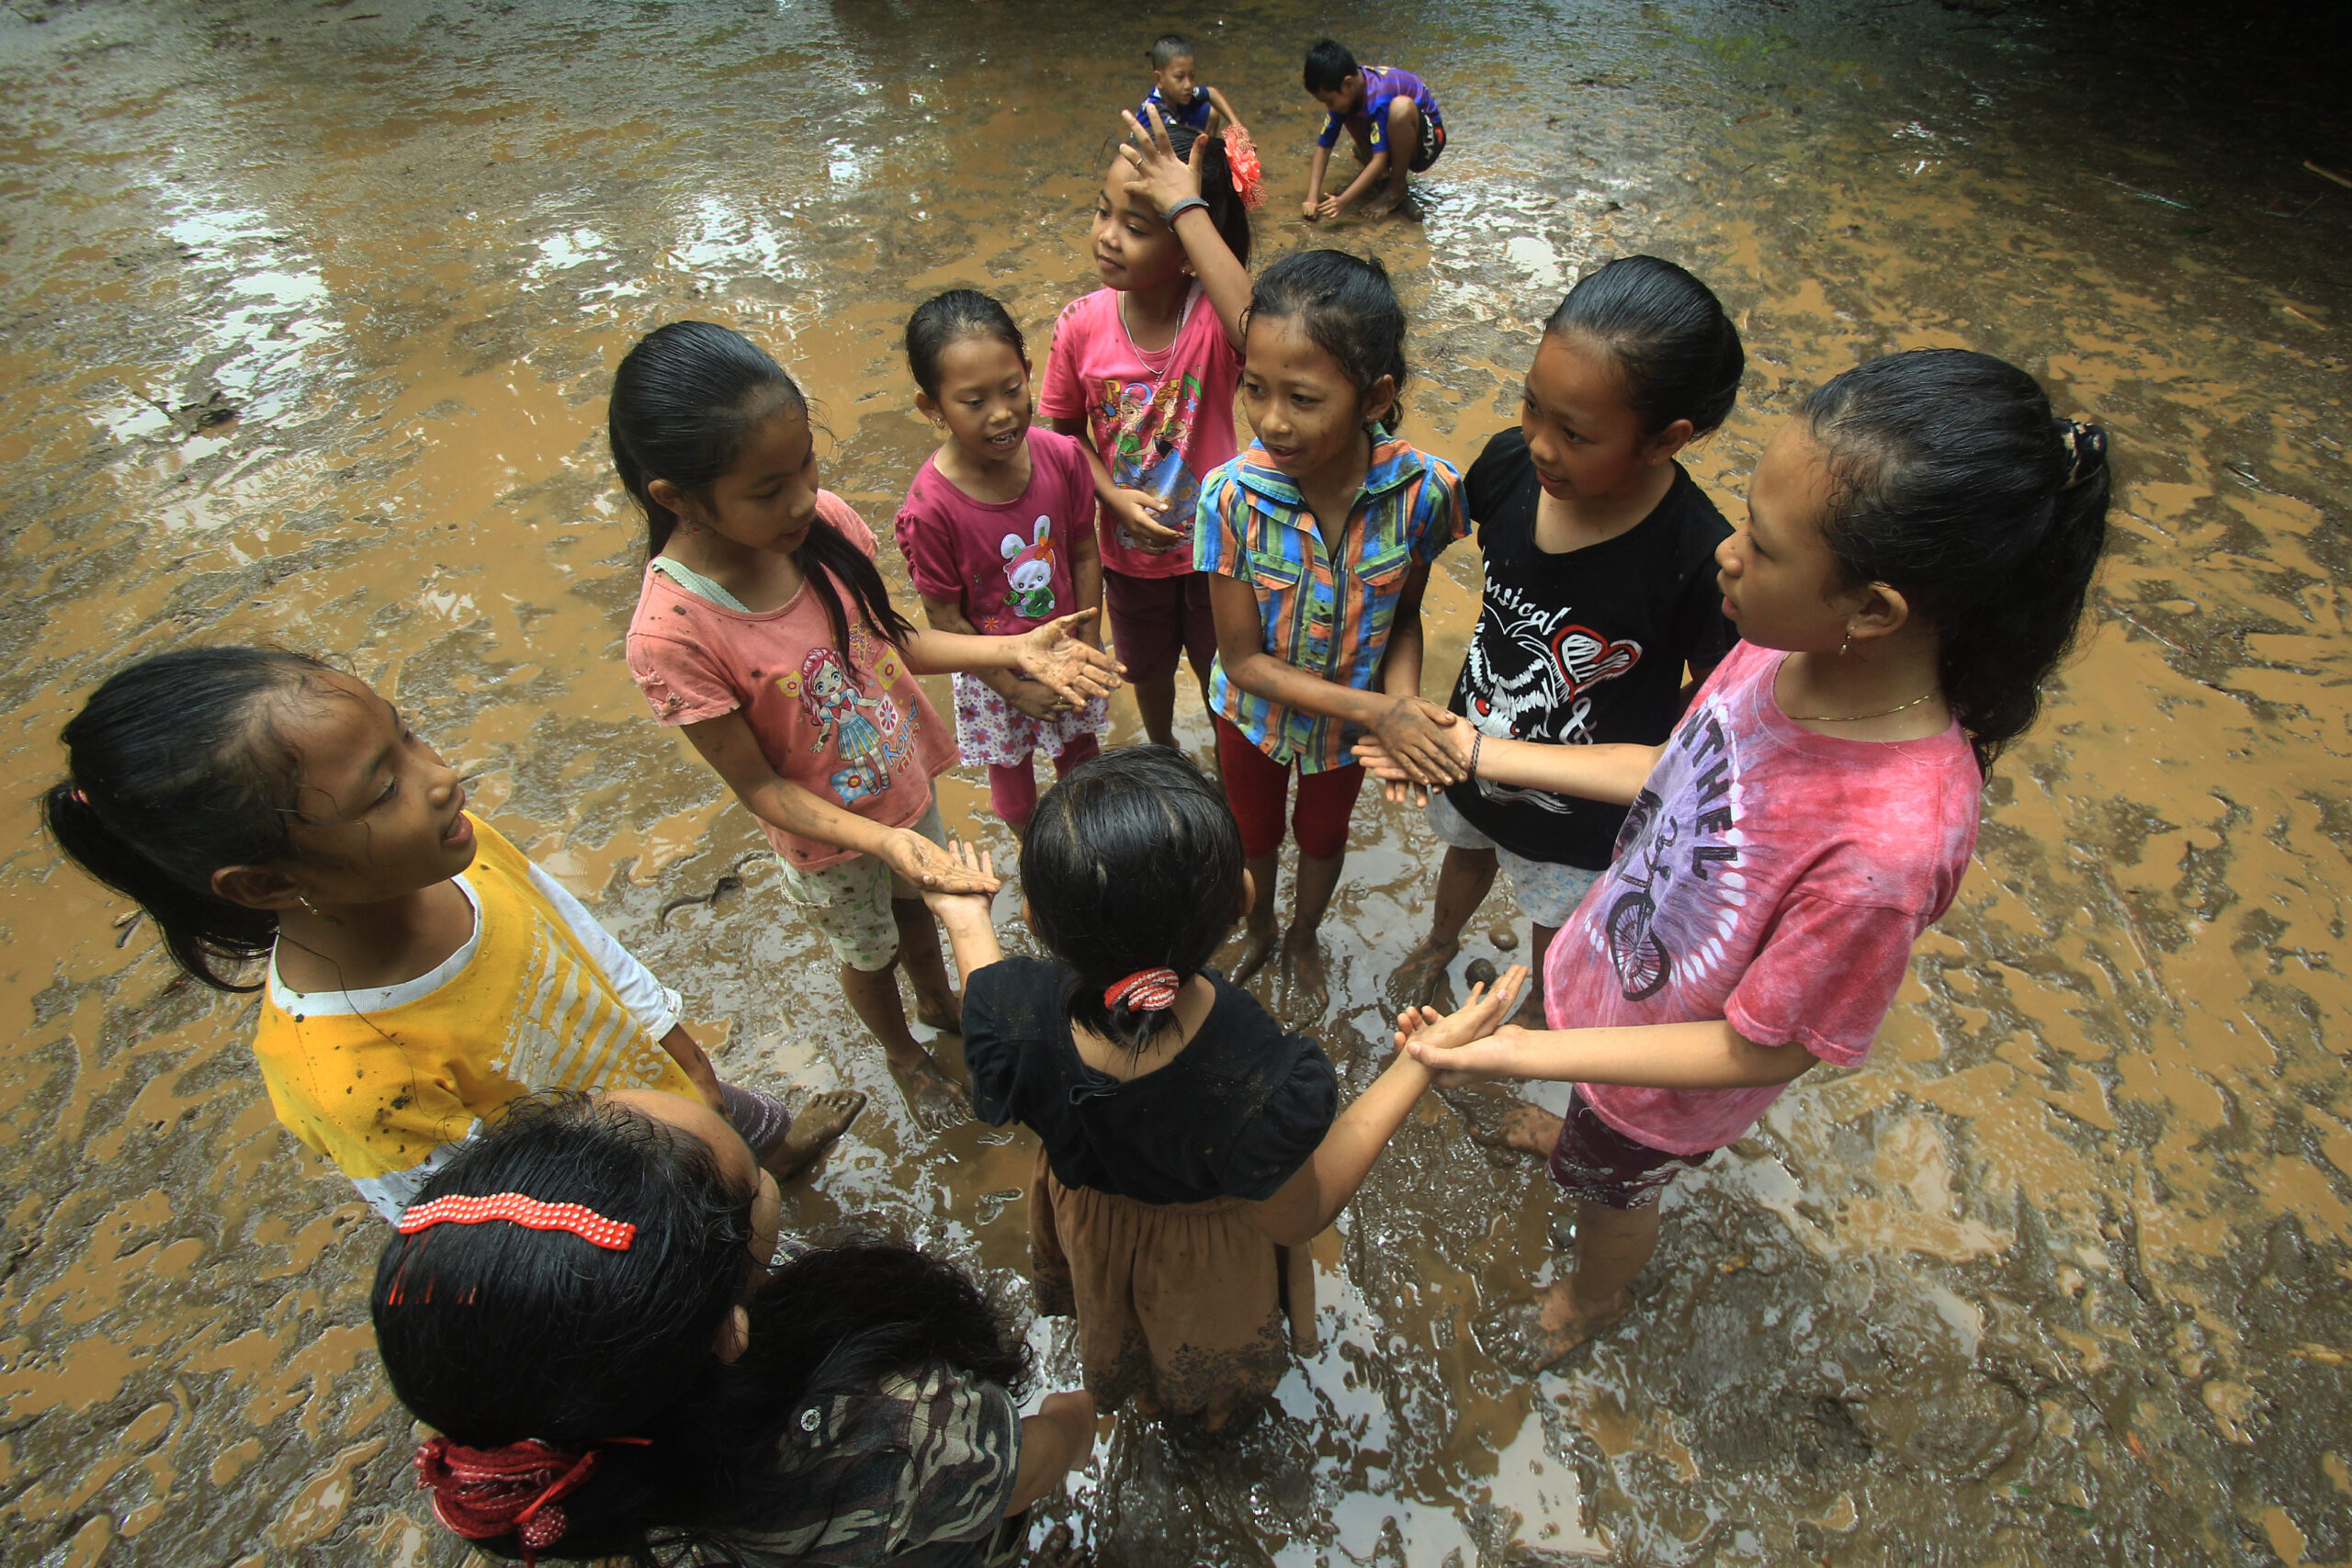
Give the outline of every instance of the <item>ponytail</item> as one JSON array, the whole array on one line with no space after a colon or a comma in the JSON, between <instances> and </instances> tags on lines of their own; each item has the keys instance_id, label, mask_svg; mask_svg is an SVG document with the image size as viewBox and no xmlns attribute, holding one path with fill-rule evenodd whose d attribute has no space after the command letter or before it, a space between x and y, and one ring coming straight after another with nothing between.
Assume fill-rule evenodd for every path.
<instances>
[{"instance_id":1,"label":"ponytail","mask_svg":"<svg viewBox=\"0 0 2352 1568\"><path fill-rule=\"evenodd\" d=\"M49 834L68 858L96 880L139 904L155 922L171 958L192 977L219 991L258 990L260 982L238 983L221 972L267 955L278 931L276 913L231 902L211 891L211 874L229 865L270 863L293 852L287 824L295 815L294 760L275 735L270 709L329 667L300 654L249 646L186 649L150 659L109 677L62 729L70 776L45 792L40 807Z\"/></svg>"},{"instance_id":2,"label":"ponytail","mask_svg":"<svg viewBox=\"0 0 2352 1568\"><path fill-rule=\"evenodd\" d=\"M1181 751L1141 744L1108 751L1073 769L1040 800L1020 858L1033 932L1069 972L1063 1008L1070 1022L1136 1053L1175 1021L1175 995L1212 957L1239 916L1245 863L1238 825L1216 786Z\"/></svg>"},{"instance_id":3,"label":"ponytail","mask_svg":"<svg viewBox=\"0 0 2352 1568\"><path fill-rule=\"evenodd\" d=\"M1244 269L1248 266L1252 250L1252 229L1242 190L1230 159L1228 146L1222 135L1205 137L1207 146L1201 162L1201 193L1215 230ZM1195 142L1203 139L1204 133L1188 126L1168 126L1172 153L1189 161Z\"/></svg>"},{"instance_id":4,"label":"ponytail","mask_svg":"<svg viewBox=\"0 0 2352 1568\"><path fill-rule=\"evenodd\" d=\"M779 412L808 412L804 392L780 365L745 335L716 323L684 320L662 326L637 342L616 369L608 413L608 440L616 472L648 520L648 556L661 554L681 519L653 498L650 484L659 477L691 493L703 493L733 466L755 426ZM852 664L847 614L832 579L847 583L866 625L893 645L902 645L916 628L891 605L887 587L872 559L826 521L820 511L795 555L827 616L835 646L845 664Z\"/></svg>"},{"instance_id":5,"label":"ponytail","mask_svg":"<svg viewBox=\"0 0 2352 1568\"><path fill-rule=\"evenodd\" d=\"M1844 372L1811 396L1799 412L1829 455L1834 488L1824 535L1849 587L1879 581L1896 590L1937 632L1941 690L1984 769L2039 716L2045 682L2076 641L2104 539L2110 489L2106 434L2098 426L2055 418L2039 384L2013 365L1971 351L1937 349L1888 355Z\"/></svg>"}]
</instances>

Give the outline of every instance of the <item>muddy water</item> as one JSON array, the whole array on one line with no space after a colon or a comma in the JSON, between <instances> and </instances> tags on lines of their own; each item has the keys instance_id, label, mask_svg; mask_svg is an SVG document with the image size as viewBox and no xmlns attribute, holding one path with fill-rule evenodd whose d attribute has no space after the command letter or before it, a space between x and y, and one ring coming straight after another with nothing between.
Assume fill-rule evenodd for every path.
<instances>
[{"instance_id":1,"label":"muddy water","mask_svg":"<svg viewBox=\"0 0 2352 1568\"><path fill-rule=\"evenodd\" d=\"M1532 1386L1498 1372L1466 1332L1479 1308L1548 1268L1559 1211L1532 1167L1495 1168L1432 1100L1317 1251L1327 1349L1283 1384L1281 1418L1207 1458L1120 1429L1060 1507L1105 1563L2344 1562L2352 1551L2352 1096L2339 1050L2352 803L2342 619L2352 578L2345 404L2352 194L2300 166L2352 164L2313 32L2160 26L2120 37L2100 9L1465 5L1357 7L1350 39L1435 81L1454 134L1419 227L1337 228L1397 271L1419 333L1409 434L1461 462L1509 418L1535 322L1582 268L1638 248L1686 261L1738 310L1754 365L1739 414L1694 465L1726 509L1772 423L1829 373L1887 348L1962 343L2015 357L2114 433L2123 488L2095 640L1995 781L1978 862L1860 1072L1813 1074L1756 1133L1671 1195L1669 1235L1633 1325ZM1020 1291L1026 1134L915 1133L717 781L646 716L619 661L639 547L598 454L608 368L639 331L690 312L742 325L790 363L821 404L830 484L882 523L927 445L892 344L907 310L940 286L989 288L1043 341L1056 309L1091 283L1081 243L1107 117L1137 94L1152 16L1114 35L1070 10L1004 3L431 7L401 0L79 6L26 2L0 16L0 500L6 515L1 980L0 1556L20 1562L457 1562L407 1484L408 1427L376 1374L362 1292L381 1228L274 1125L244 1049L251 1006L175 984L147 928L55 861L24 803L57 767L54 730L93 682L130 658L195 638L274 639L347 659L481 777L476 799L684 992L729 1076L866 1087L876 1108L795 1206L801 1225L877 1224L948 1250ZM1329 934L1330 996L1263 991L1363 1083L1377 1066L1380 980L1426 920L1433 843L1413 815L1367 802ZM1319 17L1277 5L1184 21L1268 156L1267 254L1311 243L1293 212L1313 118L1292 64ZM1477 579L1459 550L1434 588L1433 689L1458 661ZM944 782L950 820L1004 847L975 773Z\"/></svg>"}]
</instances>

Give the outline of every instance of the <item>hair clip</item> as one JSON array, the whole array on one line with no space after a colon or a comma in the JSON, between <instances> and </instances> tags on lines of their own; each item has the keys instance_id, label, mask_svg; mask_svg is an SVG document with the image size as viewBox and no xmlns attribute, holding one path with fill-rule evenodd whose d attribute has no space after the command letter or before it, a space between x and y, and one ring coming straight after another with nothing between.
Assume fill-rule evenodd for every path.
<instances>
[{"instance_id":1,"label":"hair clip","mask_svg":"<svg viewBox=\"0 0 2352 1568\"><path fill-rule=\"evenodd\" d=\"M2069 419L2065 422L2065 437L2070 467L2064 484L2069 487L2079 482L2104 464L2107 444L2105 431L2095 423Z\"/></svg>"},{"instance_id":2,"label":"hair clip","mask_svg":"<svg viewBox=\"0 0 2352 1568\"><path fill-rule=\"evenodd\" d=\"M546 1202L517 1192L489 1195L448 1195L407 1209L396 1224L401 1235L413 1235L442 1223L469 1224L503 1221L542 1231L565 1230L605 1250L628 1251L638 1227L632 1223L613 1221L580 1204Z\"/></svg>"},{"instance_id":3,"label":"hair clip","mask_svg":"<svg viewBox=\"0 0 2352 1568\"><path fill-rule=\"evenodd\" d=\"M1123 1001L1134 1011L1156 1011L1173 1008L1180 987L1179 976L1170 968L1156 967L1136 972L1108 987L1103 994L1106 1007L1115 1007Z\"/></svg>"}]
</instances>

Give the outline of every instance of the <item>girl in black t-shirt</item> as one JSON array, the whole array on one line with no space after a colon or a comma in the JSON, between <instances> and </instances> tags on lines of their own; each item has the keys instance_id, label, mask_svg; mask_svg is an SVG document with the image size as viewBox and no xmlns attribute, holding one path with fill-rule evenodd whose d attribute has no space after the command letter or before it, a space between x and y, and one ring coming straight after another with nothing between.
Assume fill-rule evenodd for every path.
<instances>
[{"instance_id":1,"label":"girl in black t-shirt","mask_svg":"<svg viewBox=\"0 0 2352 1568\"><path fill-rule=\"evenodd\" d=\"M1689 442L1717 428L1732 410L1745 361L1738 333L1708 287L1680 267L1651 256L1632 256L1611 263L1577 284L1548 321L1525 381L1519 428L1495 434L1464 479L1468 509L1478 529L1485 577L1480 619L1449 705L1484 736L1561 743L1662 743L1680 714L1689 680L1702 680L1736 640L1715 584L1714 547L1732 530L1676 457ZM1532 928L1531 963L1539 970L1553 938L1609 861L1626 809L1471 777L1428 800L1430 826L1448 846L1437 884L1431 931L1396 969L1390 985L1398 1006L1428 1002L1458 951L1462 931L1503 868ZM1547 1153L1557 1122L1514 1117L1510 1142ZM1520 1021L1542 1028L1539 993Z\"/></svg>"},{"instance_id":2,"label":"girl in black t-shirt","mask_svg":"<svg viewBox=\"0 0 2352 1568\"><path fill-rule=\"evenodd\" d=\"M1052 960L1001 955L985 894L925 896L949 934L964 980L963 1041L978 1115L993 1124L1022 1121L1042 1142L1030 1192L1034 1269L1043 1312L1076 1315L1086 1387L1107 1410L1133 1397L1139 1409L1216 1430L1270 1396L1295 1347L1312 1350L1315 1315L1308 1240L1334 1219L1431 1080L1405 1052L1337 1119L1334 1067L1314 1040L1285 1032L1249 994L1204 966L1256 897L1235 818L1213 784L1178 750L1142 745L1110 751L1074 769L1039 802L1020 857L1024 914ZM1397 1033L1469 1042L1493 1032L1527 975L1515 968L1454 1015L1405 1009ZM957 859L993 878L987 858L962 844Z\"/></svg>"}]
</instances>

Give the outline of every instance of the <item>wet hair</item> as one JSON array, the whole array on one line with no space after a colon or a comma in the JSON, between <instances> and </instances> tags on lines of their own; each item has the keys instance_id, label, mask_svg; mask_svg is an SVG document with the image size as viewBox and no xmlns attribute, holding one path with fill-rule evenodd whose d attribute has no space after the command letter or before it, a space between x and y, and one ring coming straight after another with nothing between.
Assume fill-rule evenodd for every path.
<instances>
[{"instance_id":1,"label":"wet hair","mask_svg":"<svg viewBox=\"0 0 2352 1568\"><path fill-rule=\"evenodd\" d=\"M66 856L96 880L139 904L155 922L173 962L205 986L229 993L258 990L260 981L239 983L221 972L267 955L277 934L277 914L225 900L211 890L211 874L224 867L277 862L294 853L288 824L299 818L297 760L276 728L277 710L331 669L305 655L254 646L186 648L141 660L105 680L62 730L69 776L47 790L40 803L48 831Z\"/></svg>"},{"instance_id":2,"label":"wet hair","mask_svg":"<svg viewBox=\"0 0 2352 1568\"><path fill-rule=\"evenodd\" d=\"M1214 227L1240 265L1247 267L1252 249L1252 231L1248 211L1236 184L1223 137L1210 135L1201 166L1201 192ZM1193 127L1168 123L1167 129L1173 155L1189 161L1194 143L1204 134ZM1114 139L1105 145L1105 156L1125 167L1115 150L1120 139Z\"/></svg>"},{"instance_id":3,"label":"wet hair","mask_svg":"<svg viewBox=\"0 0 2352 1568\"><path fill-rule=\"evenodd\" d=\"M1334 39L1325 37L1312 44L1306 53L1303 73L1303 85L1311 94L1340 90L1348 76L1359 73L1362 68L1351 51Z\"/></svg>"},{"instance_id":4,"label":"wet hair","mask_svg":"<svg viewBox=\"0 0 2352 1568\"><path fill-rule=\"evenodd\" d=\"M1613 260L1577 283L1545 323L1546 334L1577 334L1594 339L1606 350L1620 374L1623 402L1640 417L1645 434L1656 435L1678 420L1689 420L1696 435L1718 429L1733 410L1746 362L1738 332L1708 286L1678 265L1653 256L1634 255Z\"/></svg>"},{"instance_id":5,"label":"wet hair","mask_svg":"<svg viewBox=\"0 0 2352 1568\"><path fill-rule=\"evenodd\" d=\"M1176 1019L1172 1008L1148 1010L1104 1003L1105 989L1141 970L1166 967L1184 982L1200 972L1238 919L1245 862L1238 824L1218 788L1182 751L1148 744L1114 749L1080 765L1048 790L1035 810L1019 862L1032 931L1071 972L1064 1006L1070 1021L1136 1052Z\"/></svg>"},{"instance_id":6,"label":"wet hair","mask_svg":"<svg viewBox=\"0 0 2352 1568\"><path fill-rule=\"evenodd\" d=\"M1020 1393L1029 1379L1029 1355L971 1280L951 1265L903 1246L866 1241L810 1251L769 1272L748 1255L753 1190L731 1184L707 1143L628 1107L557 1092L512 1101L491 1130L427 1181L416 1199L517 1192L548 1202L577 1203L638 1228L627 1250L604 1250L572 1235L503 1224L436 1225L385 1244L370 1305L383 1365L396 1394L416 1417L459 1445L490 1450L533 1438L560 1450L594 1451L597 1467L563 1502L565 1532L541 1557L657 1561L702 1545L724 1557L728 1535L821 1503L778 1466L779 1443L807 1412L842 1395L869 1393L883 1378L944 1365ZM732 1365L712 1348L723 1322L753 1284L749 1348ZM513 1536L476 1543L503 1557L520 1555Z\"/></svg>"},{"instance_id":7,"label":"wet hair","mask_svg":"<svg viewBox=\"0 0 2352 1568\"><path fill-rule=\"evenodd\" d=\"M1888 355L1844 371L1809 397L1799 412L1827 454L1833 489L1823 534L1849 588L1879 581L1898 591L1938 634L1940 687L1984 768L2036 720L2046 680L2076 638L2104 541L2110 485L2103 431L2055 418L2042 389L2025 372L1991 355L1958 349L1925 349Z\"/></svg>"},{"instance_id":8,"label":"wet hair","mask_svg":"<svg viewBox=\"0 0 2352 1568\"><path fill-rule=\"evenodd\" d=\"M1375 258L1361 258L1334 249L1292 253L1275 263L1253 283L1246 326L1262 317L1295 320L1309 338L1337 363L1362 400L1383 376L1392 377L1396 396L1377 423L1380 429L1393 433L1402 422L1402 395L1408 375L1405 354L1406 316L1384 265Z\"/></svg>"},{"instance_id":9,"label":"wet hair","mask_svg":"<svg viewBox=\"0 0 2352 1568\"><path fill-rule=\"evenodd\" d=\"M1196 57L1196 51L1191 42L1181 35L1167 32L1157 39L1147 52L1154 70L1167 70L1177 59Z\"/></svg>"},{"instance_id":10,"label":"wet hair","mask_svg":"<svg viewBox=\"0 0 2352 1568\"><path fill-rule=\"evenodd\" d=\"M948 346L967 337L987 337L1004 343L1026 364L1025 340L1008 310L993 298L972 289L955 289L937 295L918 307L907 324L904 344L910 372L924 393L936 400L941 384L941 359Z\"/></svg>"},{"instance_id":11,"label":"wet hair","mask_svg":"<svg viewBox=\"0 0 2352 1568\"><path fill-rule=\"evenodd\" d=\"M631 348L616 372L608 415L608 440L618 477L648 519L648 556L661 553L682 519L652 498L650 484L662 478L690 494L703 494L736 463L754 429L781 411L808 416L808 402L800 388L773 358L743 334L716 323L682 320L649 333ZM893 644L902 644L915 628L894 606L874 560L819 513L794 555L825 612L835 649L853 668L847 615L834 582L847 585L867 626Z\"/></svg>"}]
</instances>

